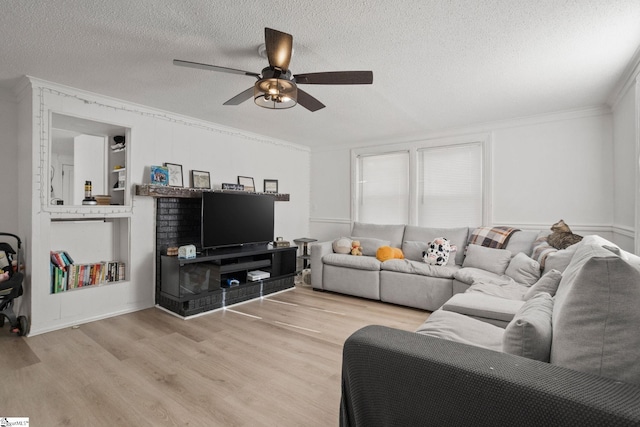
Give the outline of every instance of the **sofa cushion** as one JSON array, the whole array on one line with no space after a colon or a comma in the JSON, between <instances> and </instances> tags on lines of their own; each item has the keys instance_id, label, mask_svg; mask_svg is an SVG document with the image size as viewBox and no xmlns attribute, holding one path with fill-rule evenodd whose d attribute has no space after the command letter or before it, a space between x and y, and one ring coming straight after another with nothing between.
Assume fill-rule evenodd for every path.
<instances>
[{"instance_id":1,"label":"sofa cushion","mask_svg":"<svg viewBox=\"0 0 640 427\"><path fill-rule=\"evenodd\" d=\"M451 245L455 245L457 249L454 260L456 265L462 265L464 257L464 248L466 244L468 236L468 227L452 228L441 228L423 227L407 225L405 229L404 240L408 242L412 241L428 243L436 238L441 237L447 238L449 240ZM422 259L420 251L420 259L408 258L417 260Z\"/></svg>"},{"instance_id":2,"label":"sofa cushion","mask_svg":"<svg viewBox=\"0 0 640 427\"><path fill-rule=\"evenodd\" d=\"M552 322L553 300L552 296L547 293L539 293L523 305L505 329L503 340L503 350L504 352L545 362L549 362L552 338Z\"/></svg>"},{"instance_id":3,"label":"sofa cushion","mask_svg":"<svg viewBox=\"0 0 640 427\"><path fill-rule=\"evenodd\" d=\"M533 250L533 246L534 242L538 237L539 233L538 231L524 231L520 230L513 233L509 239L507 244L503 249L509 250L514 256L519 253L523 253L526 255L531 256Z\"/></svg>"},{"instance_id":4,"label":"sofa cushion","mask_svg":"<svg viewBox=\"0 0 640 427\"><path fill-rule=\"evenodd\" d=\"M511 281L507 277L490 272L482 269L471 267L463 267L454 272L454 277L461 282L471 285L477 282L494 283L505 283Z\"/></svg>"},{"instance_id":5,"label":"sofa cushion","mask_svg":"<svg viewBox=\"0 0 640 427\"><path fill-rule=\"evenodd\" d=\"M375 257L377 251L379 247L384 246L390 246L390 241L375 238L367 237L360 237L352 236L351 239L353 240L357 240L360 242L362 253L362 255Z\"/></svg>"},{"instance_id":6,"label":"sofa cushion","mask_svg":"<svg viewBox=\"0 0 640 427\"><path fill-rule=\"evenodd\" d=\"M511 259L511 252L503 249L495 249L482 246L475 244L470 244L467 248L466 254L462 266L482 269L500 275L504 274L507 267Z\"/></svg>"},{"instance_id":7,"label":"sofa cushion","mask_svg":"<svg viewBox=\"0 0 640 427\"><path fill-rule=\"evenodd\" d=\"M540 264L522 252L518 252L511 260L505 272L506 275L512 278L517 282L530 286L537 282L540 277Z\"/></svg>"},{"instance_id":8,"label":"sofa cushion","mask_svg":"<svg viewBox=\"0 0 640 427\"><path fill-rule=\"evenodd\" d=\"M325 255L322 259L323 263L325 264L356 269L365 270L379 271L381 263L375 257L361 256L354 256L346 254L341 254L331 253Z\"/></svg>"},{"instance_id":9,"label":"sofa cushion","mask_svg":"<svg viewBox=\"0 0 640 427\"><path fill-rule=\"evenodd\" d=\"M507 299L479 293L464 293L453 295L442 307L443 310L456 312L458 313L485 319L494 319L506 323L510 322L519 309L524 305L524 301Z\"/></svg>"},{"instance_id":10,"label":"sofa cushion","mask_svg":"<svg viewBox=\"0 0 640 427\"><path fill-rule=\"evenodd\" d=\"M547 255L543 271L543 274L549 271L554 269L563 272L567 267L572 260L578 246L576 245L572 245L565 249L552 252Z\"/></svg>"},{"instance_id":11,"label":"sofa cushion","mask_svg":"<svg viewBox=\"0 0 640 427\"><path fill-rule=\"evenodd\" d=\"M471 293L479 293L507 299L522 300L529 288L517 283L512 280L492 283L490 282L476 281L464 292Z\"/></svg>"},{"instance_id":12,"label":"sofa cushion","mask_svg":"<svg viewBox=\"0 0 640 427\"><path fill-rule=\"evenodd\" d=\"M565 271L556 295L553 313L553 334L550 363L576 370L603 376L630 383L640 385L640 336L637 327L640 323L640 269L597 244L590 244L585 238L578 246L574 258Z\"/></svg>"},{"instance_id":13,"label":"sofa cushion","mask_svg":"<svg viewBox=\"0 0 640 427\"><path fill-rule=\"evenodd\" d=\"M455 265L436 266L427 264L423 262L404 259L393 259L382 262L381 266L381 270L392 271L403 273L420 275L441 278L453 278L456 271L460 269L460 267Z\"/></svg>"},{"instance_id":14,"label":"sofa cushion","mask_svg":"<svg viewBox=\"0 0 640 427\"><path fill-rule=\"evenodd\" d=\"M369 237L383 240L387 240L390 242L389 246L400 248L402 244L405 227L404 225L391 224L387 225L379 224L374 224L355 222L352 231L351 236L354 238L358 238Z\"/></svg>"},{"instance_id":15,"label":"sofa cushion","mask_svg":"<svg viewBox=\"0 0 640 427\"><path fill-rule=\"evenodd\" d=\"M435 310L429 317L416 331L418 333L452 341L453 341L497 351L502 351L502 340L504 329L469 317L458 313L441 310Z\"/></svg>"},{"instance_id":16,"label":"sofa cushion","mask_svg":"<svg viewBox=\"0 0 640 427\"><path fill-rule=\"evenodd\" d=\"M537 293L544 292L550 294L552 297L555 296L557 290L560 282L562 278L562 274L557 270L551 270L542 276L535 284L530 287L523 297L524 300L526 301L534 297Z\"/></svg>"}]
</instances>

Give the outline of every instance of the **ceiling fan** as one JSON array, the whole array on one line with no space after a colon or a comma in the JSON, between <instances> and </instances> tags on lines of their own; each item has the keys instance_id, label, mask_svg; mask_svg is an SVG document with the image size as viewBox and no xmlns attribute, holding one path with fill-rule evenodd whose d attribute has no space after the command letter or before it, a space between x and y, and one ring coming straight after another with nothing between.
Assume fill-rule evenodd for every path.
<instances>
[{"instance_id":1,"label":"ceiling fan","mask_svg":"<svg viewBox=\"0 0 640 427\"><path fill-rule=\"evenodd\" d=\"M256 104L264 108L277 109L290 108L298 104L313 112L325 107L321 102L301 89L296 85L305 84L340 85L363 84L372 84L373 78L373 71L342 71L309 73L292 75L289 66L292 53L292 35L265 27L265 46L269 66L262 70L262 74L230 68L174 59L172 64L186 67L251 76L256 78L257 82L251 87L225 102L224 105L237 105L253 97Z\"/></svg>"}]
</instances>

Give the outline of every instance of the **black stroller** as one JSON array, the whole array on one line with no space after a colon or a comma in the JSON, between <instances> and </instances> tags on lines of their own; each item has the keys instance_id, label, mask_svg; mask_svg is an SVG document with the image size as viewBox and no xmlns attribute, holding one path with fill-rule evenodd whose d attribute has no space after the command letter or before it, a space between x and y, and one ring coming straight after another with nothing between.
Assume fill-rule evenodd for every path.
<instances>
[{"instance_id":1,"label":"black stroller","mask_svg":"<svg viewBox=\"0 0 640 427\"><path fill-rule=\"evenodd\" d=\"M23 294L23 288L22 284L24 276L20 269L20 263L21 241L19 237L13 234L0 232L0 236L9 236L14 238L17 242L17 252L8 243L0 242L0 274L4 277L7 273L9 276L8 280L0 281L0 327L4 326L6 316L11 326L10 332L15 333L20 336L26 335L29 330L29 320L24 316L16 316L12 308L15 299Z\"/></svg>"}]
</instances>

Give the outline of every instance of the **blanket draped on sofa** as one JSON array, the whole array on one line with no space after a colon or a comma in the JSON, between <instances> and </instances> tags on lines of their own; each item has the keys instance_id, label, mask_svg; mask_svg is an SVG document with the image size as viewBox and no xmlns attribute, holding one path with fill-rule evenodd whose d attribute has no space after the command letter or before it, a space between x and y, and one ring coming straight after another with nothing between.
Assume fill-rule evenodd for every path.
<instances>
[{"instance_id":1,"label":"blanket draped on sofa","mask_svg":"<svg viewBox=\"0 0 640 427\"><path fill-rule=\"evenodd\" d=\"M467 244L475 244L491 248L500 249L504 248L507 244L511 235L515 232L520 230L515 228L502 226L495 227L478 227L471 233Z\"/></svg>"}]
</instances>

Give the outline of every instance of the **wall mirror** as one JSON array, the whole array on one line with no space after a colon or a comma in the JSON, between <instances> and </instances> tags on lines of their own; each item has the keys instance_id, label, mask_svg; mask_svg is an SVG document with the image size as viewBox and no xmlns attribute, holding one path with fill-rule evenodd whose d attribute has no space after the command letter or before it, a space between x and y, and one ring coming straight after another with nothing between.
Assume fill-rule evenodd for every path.
<instances>
[{"instance_id":1,"label":"wall mirror","mask_svg":"<svg viewBox=\"0 0 640 427\"><path fill-rule=\"evenodd\" d=\"M126 152L130 134L130 128L52 112L51 115L49 179L48 198L50 205L74 206L91 205L126 205L127 174L126 172L127 160ZM90 198L88 194L87 182L90 182Z\"/></svg>"}]
</instances>

